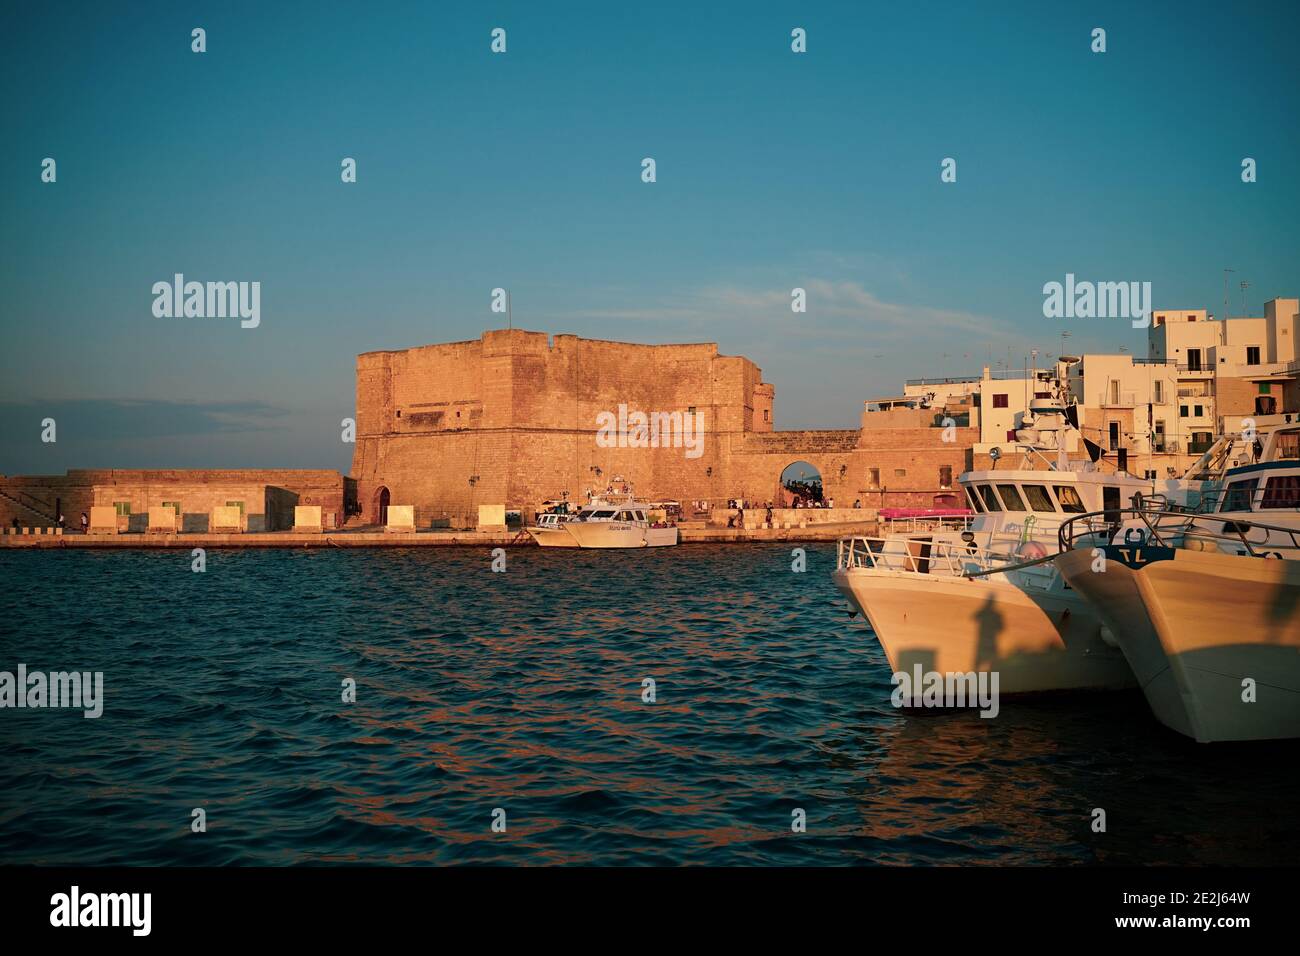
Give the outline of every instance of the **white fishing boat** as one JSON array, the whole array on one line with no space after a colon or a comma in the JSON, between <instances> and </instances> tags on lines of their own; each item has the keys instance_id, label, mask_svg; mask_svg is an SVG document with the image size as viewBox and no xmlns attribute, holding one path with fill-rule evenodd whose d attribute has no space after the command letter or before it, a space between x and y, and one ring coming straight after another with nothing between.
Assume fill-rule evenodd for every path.
<instances>
[{"instance_id":1,"label":"white fishing boat","mask_svg":"<svg viewBox=\"0 0 1300 956\"><path fill-rule=\"evenodd\" d=\"M969 530L842 539L833 580L853 610L866 617L894 672L911 672L918 663L924 671L944 673L998 672L1001 694L1075 689L1116 689L1134 685L1134 678L1123 655L1102 630L1102 622L1089 603L1068 587L1051 560L1062 523L1092 511L1114 514L1135 494L1151 494L1152 482L1105 469L1092 462L1068 463L1063 446L1064 409L1058 402L1037 402L1034 426L1024 431L1020 467L971 471L958 477L973 516Z\"/></svg>"},{"instance_id":2,"label":"white fishing boat","mask_svg":"<svg viewBox=\"0 0 1300 956\"><path fill-rule=\"evenodd\" d=\"M1089 600L1123 650L1156 717L1168 727L1202 742L1300 737L1300 426L1276 429L1261 437L1257 461L1228 470L1219 493L1203 498L1203 512L1125 510L1105 543L1069 522L1061 529L1057 566L1071 587Z\"/></svg>"},{"instance_id":3,"label":"white fishing boat","mask_svg":"<svg viewBox=\"0 0 1300 956\"><path fill-rule=\"evenodd\" d=\"M594 498L574 515L566 515L546 526L529 527L528 532L542 547L558 547L615 549L672 546L679 544L678 528L669 520L652 520L650 507L629 493L611 492Z\"/></svg>"}]
</instances>

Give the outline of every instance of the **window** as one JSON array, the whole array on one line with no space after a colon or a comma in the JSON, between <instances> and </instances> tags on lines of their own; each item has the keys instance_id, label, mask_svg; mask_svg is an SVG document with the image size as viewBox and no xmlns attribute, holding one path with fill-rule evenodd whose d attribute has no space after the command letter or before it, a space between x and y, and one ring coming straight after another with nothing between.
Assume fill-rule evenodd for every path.
<instances>
[{"instance_id":1,"label":"window","mask_svg":"<svg viewBox=\"0 0 1300 956\"><path fill-rule=\"evenodd\" d=\"M1201 356L1201 349L1197 348L1187 350L1187 365L1189 371L1200 371L1202 367Z\"/></svg>"},{"instance_id":2,"label":"window","mask_svg":"<svg viewBox=\"0 0 1300 956\"><path fill-rule=\"evenodd\" d=\"M689 406L687 410L687 414L693 416L696 414L697 408L696 406Z\"/></svg>"},{"instance_id":3,"label":"window","mask_svg":"<svg viewBox=\"0 0 1300 956\"><path fill-rule=\"evenodd\" d=\"M906 469L894 469L894 477L902 477L906 476Z\"/></svg>"},{"instance_id":4,"label":"window","mask_svg":"<svg viewBox=\"0 0 1300 956\"><path fill-rule=\"evenodd\" d=\"M130 516L132 512L131 509L131 503L128 501L119 501L114 503L115 512L117 516Z\"/></svg>"},{"instance_id":5,"label":"window","mask_svg":"<svg viewBox=\"0 0 1300 956\"><path fill-rule=\"evenodd\" d=\"M1006 393L995 393L993 396L993 408L1009 408L1008 394Z\"/></svg>"},{"instance_id":6,"label":"window","mask_svg":"<svg viewBox=\"0 0 1300 956\"><path fill-rule=\"evenodd\" d=\"M1276 460L1300 459L1300 432L1293 432L1278 433L1276 441L1275 454Z\"/></svg>"},{"instance_id":7,"label":"window","mask_svg":"<svg viewBox=\"0 0 1300 956\"><path fill-rule=\"evenodd\" d=\"M170 508L174 511L175 515L180 516L182 512L181 509L181 504L178 502L169 502L165 501L161 503L163 508Z\"/></svg>"},{"instance_id":8,"label":"window","mask_svg":"<svg viewBox=\"0 0 1300 956\"><path fill-rule=\"evenodd\" d=\"M1103 509L1106 513L1105 517L1108 522L1118 521L1120 517L1121 499L1120 487L1116 486L1103 486Z\"/></svg>"},{"instance_id":9,"label":"window","mask_svg":"<svg viewBox=\"0 0 1300 956\"><path fill-rule=\"evenodd\" d=\"M1266 482L1261 503L1261 508L1281 509L1300 508L1300 475L1271 476Z\"/></svg>"},{"instance_id":10,"label":"window","mask_svg":"<svg viewBox=\"0 0 1300 956\"><path fill-rule=\"evenodd\" d=\"M1045 486L1041 485L1025 484L1022 488L1031 510L1037 512L1054 512L1056 509Z\"/></svg>"},{"instance_id":11,"label":"window","mask_svg":"<svg viewBox=\"0 0 1300 956\"><path fill-rule=\"evenodd\" d=\"M1024 502L1015 485L1011 484L999 484L997 487L1005 504L1008 511L1026 511Z\"/></svg>"},{"instance_id":12,"label":"window","mask_svg":"<svg viewBox=\"0 0 1300 956\"><path fill-rule=\"evenodd\" d=\"M939 486L944 489L952 487L952 466L940 466L939 473Z\"/></svg>"},{"instance_id":13,"label":"window","mask_svg":"<svg viewBox=\"0 0 1300 956\"><path fill-rule=\"evenodd\" d=\"M1245 480L1241 480L1230 483L1224 495L1219 511L1246 511L1251 510L1251 501L1257 481L1256 477Z\"/></svg>"},{"instance_id":14,"label":"window","mask_svg":"<svg viewBox=\"0 0 1300 956\"><path fill-rule=\"evenodd\" d=\"M1198 404L1193 407L1194 417L1203 417L1203 406Z\"/></svg>"},{"instance_id":15,"label":"window","mask_svg":"<svg viewBox=\"0 0 1300 956\"><path fill-rule=\"evenodd\" d=\"M245 512L244 502L240 500L238 501L225 501L225 507L238 507L241 517Z\"/></svg>"},{"instance_id":16,"label":"window","mask_svg":"<svg viewBox=\"0 0 1300 956\"><path fill-rule=\"evenodd\" d=\"M1147 480L1156 480L1157 476L1157 471L1152 469L1147 469L1144 473L1144 478Z\"/></svg>"},{"instance_id":17,"label":"window","mask_svg":"<svg viewBox=\"0 0 1300 956\"><path fill-rule=\"evenodd\" d=\"M770 410L765 409L763 414L763 418L764 422L768 422L770 419Z\"/></svg>"},{"instance_id":18,"label":"window","mask_svg":"<svg viewBox=\"0 0 1300 956\"><path fill-rule=\"evenodd\" d=\"M1248 346L1246 349L1246 365L1260 365L1260 347L1256 346Z\"/></svg>"},{"instance_id":19,"label":"window","mask_svg":"<svg viewBox=\"0 0 1300 956\"><path fill-rule=\"evenodd\" d=\"M880 468L869 468L869 482L871 487L879 487L880 481Z\"/></svg>"},{"instance_id":20,"label":"window","mask_svg":"<svg viewBox=\"0 0 1300 956\"><path fill-rule=\"evenodd\" d=\"M983 513L984 509L978 497L970 486L965 486L964 490L968 499L971 509L978 513Z\"/></svg>"},{"instance_id":21,"label":"window","mask_svg":"<svg viewBox=\"0 0 1300 956\"><path fill-rule=\"evenodd\" d=\"M1189 408L1185 404L1180 407L1180 417L1183 418L1188 417L1189 413Z\"/></svg>"},{"instance_id":22,"label":"window","mask_svg":"<svg viewBox=\"0 0 1300 956\"><path fill-rule=\"evenodd\" d=\"M1155 404L1164 404L1164 385L1163 380L1155 380L1154 385L1153 400Z\"/></svg>"},{"instance_id":23,"label":"window","mask_svg":"<svg viewBox=\"0 0 1300 956\"><path fill-rule=\"evenodd\" d=\"M1076 489L1071 486L1065 486L1055 485L1054 490L1063 512L1080 514L1085 513L1085 509Z\"/></svg>"},{"instance_id":24,"label":"window","mask_svg":"<svg viewBox=\"0 0 1300 956\"><path fill-rule=\"evenodd\" d=\"M1110 450L1117 450L1120 448L1121 436L1121 423L1117 421L1112 421L1108 423L1108 434Z\"/></svg>"},{"instance_id":25,"label":"window","mask_svg":"<svg viewBox=\"0 0 1300 956\"><path fill-rule=\"evenodd\" d=\"M986 510L991 513L994 512L1000 512L1003 510L1000 503L997 498L992 486L983 484L978 486L979 491L984 502Z\"/></svg>"}]
</instances>

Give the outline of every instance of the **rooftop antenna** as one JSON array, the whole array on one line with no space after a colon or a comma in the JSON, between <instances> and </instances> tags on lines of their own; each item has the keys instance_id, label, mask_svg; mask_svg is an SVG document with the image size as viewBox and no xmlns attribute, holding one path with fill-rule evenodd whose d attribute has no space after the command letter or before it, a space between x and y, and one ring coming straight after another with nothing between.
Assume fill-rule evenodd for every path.
<instances>
[{"instance_id":1,"label":"rooftop antenna","mask_svg":"<svg viewBox=\"0 0 1300 956\"><path fill-rule=\"evenodd\" d=\"M1228 273L1235 273L1236 269L1224 268L1224 277L1225 301L1223 318L1226 320L1229 316L1229 300Z\"/></svg>"},{"instance_id":2,"label":"rooftop antenna","mask_svg":"<svg viewBox=\"0 0 1300 956\"><path fill-rule=\"evenodd\" d=\"M1240 285L1242 296L1242 317L1248 316L1247 306L1246 291L1250 285L1249 281L1241 280Z\"/></svg>"},{"instance_id":3,"label":"rooftop antenna","mask_svg":"<svg viewBox=\"0 0 1300 956\"><path fill-rule=\"evenodd\" d=\"M507 290L508 323L508 329L512 330L513 326L512 321L512 292Z\"/></svg>"}]
</instances>

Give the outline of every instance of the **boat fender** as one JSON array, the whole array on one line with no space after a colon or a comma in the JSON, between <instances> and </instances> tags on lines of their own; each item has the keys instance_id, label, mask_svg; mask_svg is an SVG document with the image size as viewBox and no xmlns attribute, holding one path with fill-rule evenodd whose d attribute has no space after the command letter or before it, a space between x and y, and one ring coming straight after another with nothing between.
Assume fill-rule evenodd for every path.
<instances>
[{"instance_id":1,"label":"boat fender","mask_svg":"<svg viewBox=\"0 0 1300 956\"><path fill-rule=\"evenodd\" d=\"M1026 561L1035 560L1047 557L1047 551L1045 547L1041 542L1035 541L1027 541L1019 545L1016 551L1017 556Z\"/></svg>"}]
</instances>

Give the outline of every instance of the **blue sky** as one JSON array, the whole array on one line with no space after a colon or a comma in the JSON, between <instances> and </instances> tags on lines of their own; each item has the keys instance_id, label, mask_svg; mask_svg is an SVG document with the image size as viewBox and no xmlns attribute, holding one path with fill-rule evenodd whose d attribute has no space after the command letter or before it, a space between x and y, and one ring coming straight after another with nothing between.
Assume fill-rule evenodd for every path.
<instances>
[{"instance_id":1,"label":"blue sky","mask_svg":"<svg viewBox=\"0 0 1300 956\"><path fill-rule=\"evenodd\" d=\"M1085 280L1151 280L1157 307L1223 309L1223 268L1232 267L1232 314L1239 314L1243 278L1252 315L1266 298L1300 294L1300 83L1296 83L1297 4L919 3L535 3L45 5L7 8L0 31L0 183L0 473L55 473L69 467L349 467L338 420L353 413L356 353L473 338L503 322L489 310L491 288L510 288L516 327L636 342L718 341L722 352L749 356L776 386L777 427L854 427L864 398L896 392L905 377L975 372L988 356L1019 366L1031 346L1054 354L1066 326L1072 351L1144 350L1144 338L1121 319L1045 320L1041 286L1070 272ZM235 320L156 319L151 286L180 272L193 279L261 281L262 326L244 331ZM790 289L809 289L808 313L790 313ZM358 183L340 183L342 157L357 158ZM40 443L40 419L58 421L58 443ZM506 28L508 53L490 53L490 30ZM808 53L790 52L791 28L807 29ZM1241 158L1257 159L1259 182L1241 183ZM942 158L957 159L957 183L939 182ZM192 27L206 28L208 52L190 52ZM1107 53L1090 52L1090 31L1107 29ZM55 157L59 181L41 183L40 162ZM644 156L656 158L658 182L640 181Z\"/></svg>"}]
</instances>

